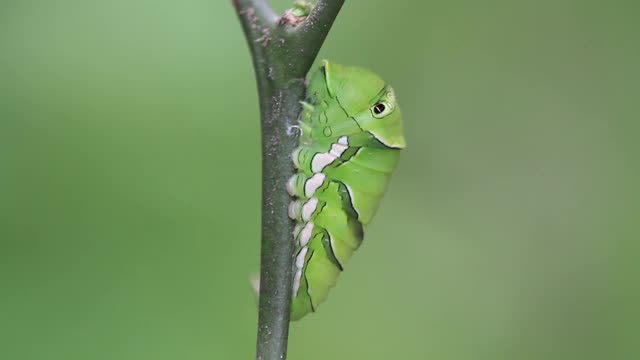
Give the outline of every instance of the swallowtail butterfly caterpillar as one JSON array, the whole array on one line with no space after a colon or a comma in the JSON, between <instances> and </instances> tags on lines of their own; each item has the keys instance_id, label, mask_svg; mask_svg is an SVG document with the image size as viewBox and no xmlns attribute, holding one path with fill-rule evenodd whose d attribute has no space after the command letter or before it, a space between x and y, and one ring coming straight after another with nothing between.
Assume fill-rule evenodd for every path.
<instances>
[{"instance_id":1,"label":"swallowtail butterfly caterpillar","mask_svg":"<svg viewBox=\"0 0 640 360\"><path fill-rule=\"evenodd\" d=\"M297 222L293 235L296 246L294 265L293 294L291 320L298 320L308 313L315 311L327 296L329 289L335 285L338 276L353 253L362 243L366 226L370 223L388 184L390 175L397 163L401 149L405 147L402 120L393 89L374 73L362 68L344 66L324 61L322 65L309 76L306 99L299 123L301 134L299 146L291 156L298 173L287 182L287 191L294 198L289 206L289 216Z\"/></svg>"}]
</instances>

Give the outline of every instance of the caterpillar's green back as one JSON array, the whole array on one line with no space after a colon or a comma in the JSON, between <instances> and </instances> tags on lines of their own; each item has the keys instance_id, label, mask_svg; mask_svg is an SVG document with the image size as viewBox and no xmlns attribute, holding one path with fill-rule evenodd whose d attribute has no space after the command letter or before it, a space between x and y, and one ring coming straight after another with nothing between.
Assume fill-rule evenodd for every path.
<instances>
[{"instance_id":1,"label":"caterpillar's green back","mask_svg":"<svg viewBox=\"0 0 640 360\"><path fill-rule=\"evenodd\" d=\"M300 146L291 156L298 171L288 182L287 189L294 198L289 207L289 216L297 221L296 229L293 234L296 245L293 286L292 320L296 320L313 311L322 303L352 254L361 245L366 226L371 221L397 162L400 150L405 147L402 122L393 89L374 73L362 68L344 66L324 61L322 65L309 76L306 100L299 124L301 131Z\"/></svg>"}]
</instances>

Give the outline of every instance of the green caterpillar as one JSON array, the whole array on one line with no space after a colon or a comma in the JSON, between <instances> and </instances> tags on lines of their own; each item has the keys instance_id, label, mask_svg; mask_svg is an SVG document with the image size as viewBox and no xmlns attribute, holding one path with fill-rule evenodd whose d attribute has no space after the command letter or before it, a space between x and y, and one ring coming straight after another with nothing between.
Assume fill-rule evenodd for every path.
<instances>
[{"instance_id":1,"label":"green caterpillar","mask_svg":"<svg viewBox=\"0 0 640 360\"><path fill-rule=\"evenodd\" d=\"M400 151L406 145L403 135L403 125L393 89L374 73L358 67L349 67L323 61L321 66L308 79L307 96L299 124L301 134L299 146L291 156L298 171L287 183L287 190L295 199L289 205L289 216L297 222L293 236L296 246L294 265L293 294L291 320L297 320L316 309L324 300L349 258L362 242L366 226L370 223L398 160Z\"/></svg>"}]
</instances>

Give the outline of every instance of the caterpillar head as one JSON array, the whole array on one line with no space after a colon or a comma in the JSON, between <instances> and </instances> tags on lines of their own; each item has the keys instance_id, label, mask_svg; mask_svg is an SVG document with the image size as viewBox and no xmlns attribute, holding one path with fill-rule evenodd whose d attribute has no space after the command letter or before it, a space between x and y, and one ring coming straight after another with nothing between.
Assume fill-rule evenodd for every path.
<instances>
[{"instance_id":1,"label":"caterpillar head","mask_svg":"<svg viewBox=\"0 0 640 360\"><path fill-rule=\"evenodd\" d=\"M336 100L347 114L356 121L361 129L374 137L387 147L400 149L406 146L403 134L403 126L400 112L393 89L389 86L377 75L367 69L345 66L329 62L324 60L320 72L324 79L321 83L327 88L314 90L323 92Z\"/></svg>"}]
</instances>

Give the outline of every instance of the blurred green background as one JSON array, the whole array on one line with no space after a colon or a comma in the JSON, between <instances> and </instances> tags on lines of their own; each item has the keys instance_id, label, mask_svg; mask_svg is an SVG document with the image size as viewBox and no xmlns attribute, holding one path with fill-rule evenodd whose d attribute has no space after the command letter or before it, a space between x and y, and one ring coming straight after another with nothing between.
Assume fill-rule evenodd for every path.
<instances>
[{"instance_id":1,"label":"blurred green background","mask_svg":"<svg viewBox=\"0 0 640 360\"><path fill-rule=\"evenodd\" d=\"M365 242L318 313L292 325L289 354L292 359L640 359L638 255L638 129L640 97L640 6L637 1L365 1L347 1L319 57L372 68L394 86L403 108L409 145ZM152 1L148 0L0 0L0 358L9 360L54 359L251 359L254 355L257 308L247 278L259 267L260 172L258 105L249 52L229 0ZM281 13L291 2L272 1Z\"/></svg>"}]
</instances>

